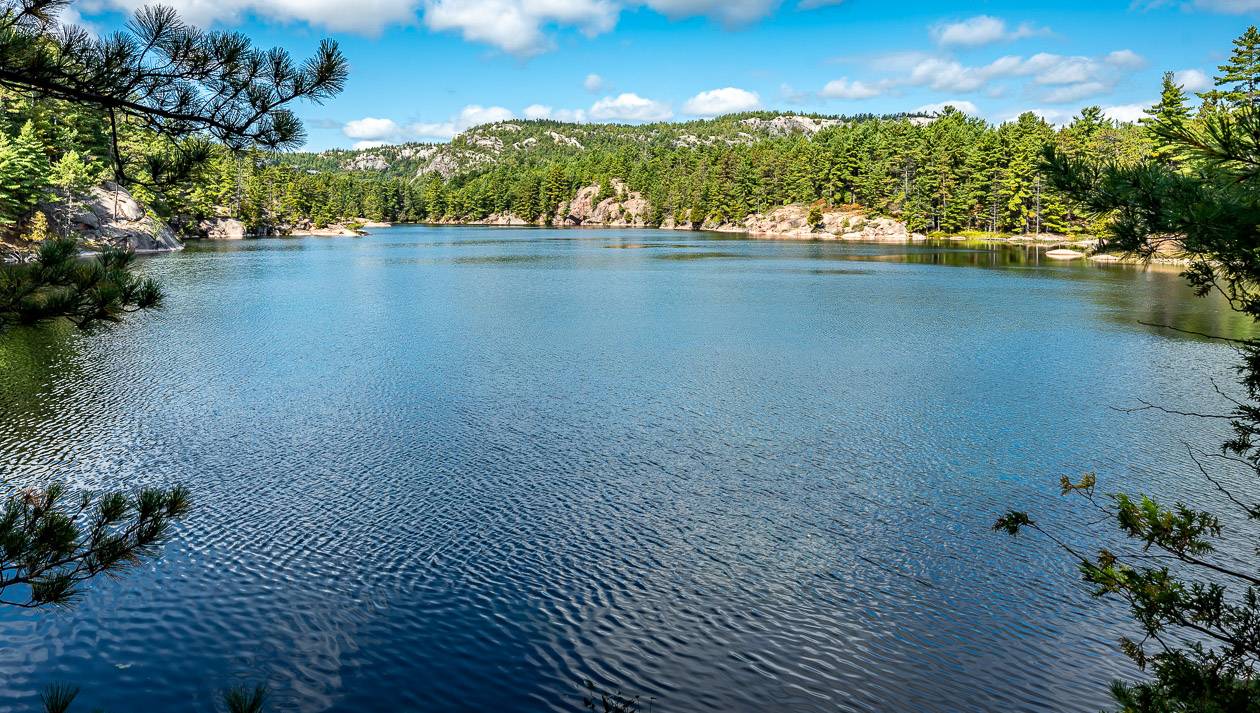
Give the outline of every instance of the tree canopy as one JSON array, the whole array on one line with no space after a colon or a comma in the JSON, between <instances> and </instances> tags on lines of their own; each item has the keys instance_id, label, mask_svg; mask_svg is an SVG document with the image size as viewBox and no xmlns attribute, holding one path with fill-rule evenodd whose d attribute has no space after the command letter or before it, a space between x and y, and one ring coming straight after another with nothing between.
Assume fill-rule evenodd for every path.
<instances>
[{"instance_id":1,"label":"tree canopy","mask_svg":"<svg viewBox=\"0 0 1260 713\"><path fill-rule=\"evenodd\" d=\"M1089 473L1078 481L1062 479L1063 494L1077 495L1112 520L1127 543L1089 553L1070 546L1062 536L1043 527L1027 513L1012 511L999 519L994 528L1014 535L1029 528L1047 535L1075 557L1084 578L1099 596L1116 597L1127 603L1141 636L1122 640L1121 649L1152 678L1136 684L1115 683L1112 693L1121 710L1145 713L1176 711L1209 713L1260 710L1260 578L1254 558L1259 550L1253 533L1240 523L1260 520L1260 503L1230 483L1255 484L1260 466L1260 339L1233 341L1240 351L1242 397L1229 396L1214 385L1205 385L1223 401L1222 413L1187 413L1147 403L1136 408L1226 423L1231 433L1218 452L1207 454L1185 446L1192 467L1187 477L1208 481L1233 512L1228 518L1180 501L1170 505L1141 494L1096 495L1097 477ZM1185 95L1165 77L1163 98L1147 125L1160 151L1146 160L1130 165L1082 160L1052 147L1046 151L1045 171L1056 188L1107 220L1107 247L1145 256L1170 249L1191 260L1185 275L1201 296L1216 291L1236 310L1260 321L1260 107L1249 92L1260 83L1260 65L1250 53L1260 39L1253 26L1237 41L1234 59L1223 67L1217 86L1242 87L1241 93L1206 94L1204 107L1194 116L1181 105Z\"/></svg>"},{"instance_id":2,"label":"tree canopy","mask_svg":"<svg viewBox=\"0 0 1260 713\"><path fill-rule=\"evenodd\" d=\"M255 145L274 150L300 146L306 137L301 123L287 106L296 100L322 101L339 93L347 80L348 66L335 41L323 40L315 57L298 63L284 49L258 50L242 33L202 30L183 23L173 9L159 5L140 8L124 29L98 38L79 27L58 24L56 13L67 5L69 0L3 0L0 4L0 87L99 108L107 113L113 134L115 170L120 181L126 174L118 152L117 121L120 114L134 118L155 134L176 139L210 136L233 151Z\"/></svg>"}]
</instances>

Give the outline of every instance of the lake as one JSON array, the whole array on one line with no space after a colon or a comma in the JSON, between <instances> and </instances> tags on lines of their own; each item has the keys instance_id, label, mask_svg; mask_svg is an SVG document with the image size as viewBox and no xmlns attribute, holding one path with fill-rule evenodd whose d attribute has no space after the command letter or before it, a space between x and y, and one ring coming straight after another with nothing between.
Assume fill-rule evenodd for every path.
<instances>
[{"instance_id":1,"label":"lake","mask_svg":"<svg viewBox=\"0 0 1260 713\"><path fill-rule=\"evenodd\" d=\"M196 507L159 558L114 581L100 581L69 611L0 611L0 709L35 709L41 688L56 680L83 686L77 710L211 710L226 685L266 682L274 711L578 711L581 678L638 695L656 711L1081 711L1105 706L1108 680L1138 675L1114 644L1129 628L1122 606L1091 600L1069 561L1045 541L990 533L996 515L1018 506L1085 547L1095 542L1089 512L1057 495L1058 477L1097 471L1102 491L1135 490L1219 506L1210 485L1190 477L1183 440L1210 449L1226 437L1217 424L1115 410L1143 399L1177 408L1220 409L1203 395L1209 379L1232 386L1234 352L1219 343L1141 322L1227 334L1246 328L1219 300L1195 299L1174 270L1052 262L1028 248L763 241L667 231L396 227L362 239L294 238L197 245L143 262L169 293L167 307L85 335L64 327L14 330L0 338L0 474L16 483L63 479L81 488L186 483Z\"/></svg>"}]
</instances>

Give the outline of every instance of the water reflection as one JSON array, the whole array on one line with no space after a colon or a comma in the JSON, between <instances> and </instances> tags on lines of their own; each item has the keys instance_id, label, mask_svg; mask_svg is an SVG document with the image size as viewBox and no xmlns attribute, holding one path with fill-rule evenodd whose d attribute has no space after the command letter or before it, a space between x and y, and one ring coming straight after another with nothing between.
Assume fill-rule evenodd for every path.
<instances>
[{"instance_id":1,"label":"water reflection","mask_svg":"<svg viewBox=\"0 0 1260 713\"><path fill-rule=\"evenodd\" d=\"M361 240L277 239L203 245L142 263L171 293L165 310L86 337L61 328L0 335L0 471L6 477L117 485L180 481L193 487L198 509L161 561L118 582L103 582L71 613L0 612L0 707L33 708L45 683L70 679L84 687L84 709L209 709L218 688L235 681L267 679L278 711L575 710L579 677L655 697L660 711L1100 709L1110 677L1136 675L1114 648L1124 611L1090 601L1055 550L989 535L993 514L1016 502L1039 510L1045 523L1069 528L1083 521L1053 494L1058 475L1096 469L1111 486L1208 498L1212 488L1185 482L1181 439L1210 446L1220 438L1205 425L1122 416L1108 407L1141 399L1203 407L1200 379L1231 377L1232 351L1209 341L1140 325L1139 319L1205 331L1245 329L1218 300L1195 300L1174 271L1045 262L1019 248L762 241L656 231L395 228Z\"/></svg>"}]
</instances>

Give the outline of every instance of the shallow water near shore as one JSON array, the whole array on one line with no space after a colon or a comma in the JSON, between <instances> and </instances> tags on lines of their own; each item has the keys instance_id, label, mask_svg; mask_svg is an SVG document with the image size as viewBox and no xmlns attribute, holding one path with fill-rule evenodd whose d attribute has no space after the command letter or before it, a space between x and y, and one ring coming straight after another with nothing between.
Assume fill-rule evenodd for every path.
<instances>
[{"instance_id":1,"label":"shallow water near shore","mask_svg":"<svg viewBox=\"0 0 1260 713\"><path fill-rule=\"evenodd\" d=\"M1011 506L1034 510L1043 524L1071 533L1092 518L1057 495L1058 477L1096 470L1103 490L1135 490L1219 506L1210 485L1191 478L1183 441L1209 450L1227 436L1212 423L1115 411L1140 399L1194 411L1221 407L1206 397L1209 379L1232 384L1234 353L1221 343L1161 327L1238 337L1248 325L1218 300L1194 298L1175 270L1049 261L1033 248L967 244L891 245L778 241L648 230L572 230L414 226L381 230L365 238L295 238L204 244L142 262L169 294L166 308L84 336L62 326L0 334L0 476L20 484L59 478L86 488L184 482L197 507L158 560L92 588L74 609L52 612L0 611L0 709L33 710L45 684L66 680L82 687L82 710L210 710L225 685L267 682L273 711L571 711L580 709L582 678L654 700L653 711L1099 710L1110 679L1137 675L1114 645L1129 629L1122 607L1091 600L1067 560L1045 542L992 535L994 517Z\"/></svg>"}]
</instances>

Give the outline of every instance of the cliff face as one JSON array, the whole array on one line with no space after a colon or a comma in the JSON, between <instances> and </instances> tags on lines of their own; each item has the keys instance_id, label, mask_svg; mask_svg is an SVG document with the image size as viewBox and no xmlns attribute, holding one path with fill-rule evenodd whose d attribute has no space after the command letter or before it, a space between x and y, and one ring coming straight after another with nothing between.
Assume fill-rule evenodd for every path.
<instances>
[{"instance_id":1,"label":"cliff face","mask_svg":"<svg viewBox=\"0 0 1260 713\"><path fill-rule=\"evenodd\" d=\"M658 227L673 230L702 230L746 234L750 237L776 239L841 240L877 242L905 242L925 240L926 236L910 232L904 223L892 218L871 216L862 211L820 207L821 221L814 226L809 223L810 206L796 204L780 207L768 213L755 213L738 223L677 224L673 218L668 218ZM600 185L583 186L571 200L560 205L549 221L529 222L511 213L497 213L473 224L509 226L544 225L559 227L593 226L610 227L649 227L650 204L639 192L631 191L623 181L615 179L610 183L614 194L600 199Z\"/></svg>"},{"instance_id":2,"label":"cliff face","mask_svg":"<svg viewBox=\"0 0 1260 713\"><path fill-rule=\"evenodd\" d=\"M822 212L822 222L817 225L810 225L808 221L810 207L801 205L782 206L767 214L753 214L740 224L705 225L705 229L727 232L745 232L755 237L802 239L901 242L927 239L923 235L911 233L904 223L888 217L871 217L860 211L829 209Z\"/></svg>"},{"instance_id":3,"label":"cliff face","mask_svg":"<svg viewBox=\"0 0 1260 713\"><path fill-rule=\"evenodd\" d=\"M621 227L644 227L649 213L648 203L639 192L630 192L625 182L615 179L611 183L613 195L597 200L600 194L600 186L592 185L581 188L570 203L561 206L552 222L556 225L583 225Z\"/></svg>"},{"instance_id":4,"label":"cliff face","mask_svg":"<svg viewBox=\"0 0 1260 713\"><path fill-rule=\"evenodd\" d=\"M142 205L125 189L113 182L107 182L83 195L76 195L71 200L62 195L56 202L41 204L39 208L47 218L50 227L56 234L74 236L89 250L98 250L110 246L133 250L138 253L175 251L183 249L183 245L168 225L151 217Z\"/></svg>"}]
</instances>

